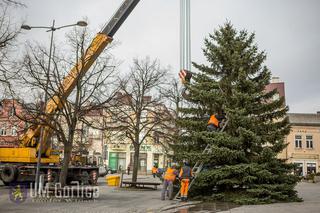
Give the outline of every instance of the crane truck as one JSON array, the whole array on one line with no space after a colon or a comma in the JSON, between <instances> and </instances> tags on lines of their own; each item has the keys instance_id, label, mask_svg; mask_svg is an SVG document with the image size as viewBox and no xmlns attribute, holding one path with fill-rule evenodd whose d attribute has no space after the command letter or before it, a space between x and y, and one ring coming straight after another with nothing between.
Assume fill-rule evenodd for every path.
<instances>
[{"instance_id":1,"label":"crane truck","mask_svg":"<svg viewBox=\"0 0 320 213\"><path fill-rule=\"evenodd\" d=\"M47 180L53 182L57 182L61 170L59 154L58 150L53 150L48 139L53 132L48 126L40 125L33 125L19 138L19 148L0 148L0 177L4 184L10 184L15 182L28 181L34 181L36 172L37 154L40 148L41 152L41 162L40 173L45 175ZM102 30L95 37L86 51L84 59L77 62L62 82L62 87L56 95L49 99L45 107L45 113L52 117L62 109L61 103L65 101L75 87L77 79L85 74L101 53L112 41L115 34L139 2L141 0L124 0L122 4ZM90 184L96 184L99 171L99 167L79 166L69 166L68 173L67 182L76 181L86 181L85 176Z\"/></svg>"}]
</instances>

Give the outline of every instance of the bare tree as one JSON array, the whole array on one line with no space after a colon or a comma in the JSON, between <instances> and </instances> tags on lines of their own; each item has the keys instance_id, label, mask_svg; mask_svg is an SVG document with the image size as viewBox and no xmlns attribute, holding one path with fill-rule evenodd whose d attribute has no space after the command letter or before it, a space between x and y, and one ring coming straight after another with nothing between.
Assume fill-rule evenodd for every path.
<instances>
[{"instance_id":1,"label":"bare tree","mask_svg":"<svg viewBox=\"0 0 320 213\"><path fill-rule=\"evenodd\" d=\"M10 13L10 9L12 5L13 4L7 1L0 1L0 81L1 87L2 85L4 89L4 86L8 86L8 79L9 79L14 76L14 72L10 72L11 68L14 64L11 59L10 54L13 51L16 44L16 39L19 33L20 29L18 29L14 23L14 22ZM2 91L0 88L0 93L5 91Z\"/></svg>"},{"instance_id":2,"label":"bare tree","mask_svg":"<svg viewBox=\"0 0 320 213\"><path fill-rule=\"evenodd\" d=\"M87 28L79 30L74 27L74 31L68 35L68 41L71 46L65 49L54 48L54 55L51 61L53 65L49 71L47 70L48 50L40 46L29 45L22 64L23 68L12 82L11 92L15 98L22 100L27 100L33 104L25 104L25 107L28 111L28 118L24 117L20 119L26 119L38 128L33 131L38 131L40 124L44 126L46 131L42 138L46 139L53 135L63 144L64 154L60 176L60 183L65 186L74 141L78 122L86 120L86 116L88 112L102 108L107 103L111 100L114 94L112 79L115 71L115 63L107 48L94 63L89 71L85 73L81 70L83 66L76 66L74 72L68 72L70 68L75 66L76 62L80 61L84 64L87 62L85 57L90 38ZM43 112L41 105L36 99L36 97L45 92L48 98L47 109ZM43 156L50 145L50 140L46 140L43 149ZM75 88L72 90L67 90L67 85L71 82L75 82ZM26 146L31 146L31 144L23 144ZM66 52L74 52L67 55ZM44 100L41 96L39 100ZM39 138L40 131L37 132Z\"/></svg>"},{"instance_id":3,"label":"bare tree","mask_svg":"<svg viewBox=\"0 0 320 213\"><path fill-rule=\"evenodd\" d=\"M0 2L0 6L4 6L2 5L9 6L24 7L26 7L26 4L25 4L20 1L10 0L1 0Z\"/></svg>"},{"instance_id":4,"label":"bare tree","mask_svg":"<svg viewBox=\"0 0 320 213\"><path fill-rule=\"evenodd\" d=\"M165 107L162 101L162 98L159 92L159 88L164 84L165 77L168 73L168 69L161 68L160 64L158 60L152 60L148 57L142 60L134 59L131 71L127 76L127 77L119 81L120 92L114 99L111 107L108 108L108 113L112 116L115 123L111 128L118 130L119 135L128 139L134 148L133 167L133 172L132 181L136 183L137 179L140 147L147 138L153 137L153 134L160 128L160 124L165 120L164 116L167 115L164 113Z\"/></svg>"},{"instance_id":5,"label":"bare tree","mask_svg":"<svg viewBox=\"0 0 320 213\"><path fill-rule=\"evenodd\" d=\"M185 101L182 95L184 89L181 83L175 78L174 78L165 86L167 87L162 88L160 92L164 100L166 101L167 111L165 111L167 114L167 122L163 122L160 127L162 127L158 133L163 139L164 144L168 146L169 144L168 150L172 150L170 146L176 145L174 143L177 139L180 133L180 129L179 129L177 124L178 120L178 118L183 116L179 110L185 103Z\"/></svg>"}]
</instances>

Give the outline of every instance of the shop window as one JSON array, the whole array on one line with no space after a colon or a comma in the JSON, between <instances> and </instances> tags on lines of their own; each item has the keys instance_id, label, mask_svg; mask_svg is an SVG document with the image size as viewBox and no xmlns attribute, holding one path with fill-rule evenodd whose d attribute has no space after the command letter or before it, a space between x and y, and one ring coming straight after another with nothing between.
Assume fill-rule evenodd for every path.
<instances>
[{"instance_id":1,"label":"shop window","mask_svg":"<svg viewBox=\"0 0 320 213\"><path fill-rule=\"evenodd\" d=\"M294 163L296 167L294 173L296 174L294 175L303 176L303 163Z\"/></svg>"},{"instance_id":2,"label":"shop window","mask_svg":"<svg viewBox=\"0 0 320 213\"><path fill-rule=\"evenodd\" d=\"M125 170L126 168L126 153L124 152L125 153L119 152L121 153L114 152L110 152L109 155L109 165L108 165L111 169L116 171Z\"/></svg>"},{"instance_id":3,"label":"shop window","mask_svg":"<svg viewBox=\"0 0 320 213\"><path fill-rule=\"evenodd\" d=\"M300 135L296 135L295 138L295 148L302 148L302 136Z\"/></svg>"},{"instance_id":4,"label":"shop window","mask_svg":"<svg viewBox=\"0 0 320 213\"><path fill-rule=\"evenodd\" d=\"M307 163L307 174L311 174L316 173L316 163Z\"/></svg>"},{"instance_id":5,"label":"shop window","mask_svg":"<svg viewBox=\"0 0 320 213\"><path fill-rule=\"evenodd\" d=\"M118 153L118 170L121 171L126 169L126 153Z\"/></svg>"},{"instance_id":6,"label":"shop window","mask_svg":"<svg viewBox=\"0 0 320 213\"><path fill-rule=\"evenodd\" d=\"M306 148L313 149L313 136L309 135L310 136L306 136Z\"/></svg>"},{"instance_id":7,"label":"shop window","mask_svg":"<svg viewBox=\"0 0 320 213\"><path fill-rule=\"evenodd\" d=\"M138 170L139 172L146 173L147 171L147 153L140 153L139 155ZM130 160L130 165L133 166L134 160L134 153L131 153Z\"/></svg>"}]
</instances>

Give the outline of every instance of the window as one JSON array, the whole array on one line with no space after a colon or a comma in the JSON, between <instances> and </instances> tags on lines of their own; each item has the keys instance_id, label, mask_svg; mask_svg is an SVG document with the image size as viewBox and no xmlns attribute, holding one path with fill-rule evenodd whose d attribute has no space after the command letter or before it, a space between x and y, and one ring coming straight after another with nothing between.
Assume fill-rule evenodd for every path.
<instances>
[{"instance_id":1,"label":"window","mask_svg":"<svg viewBox=\"0 0 320 213\"><path fill-rule=\"evenodd\" d=\"M160 142L160 138L159 133L155 132L154 133L154 143L159 144Z\"/></svg>"},{"instance_id":2,"label":"window","mask_svg":"<svg viewBox=\"0 0 320 213\"><path fill-rule=\"evenodd\" d=\"M316 173L316 163L307 163L307 174L311 174Z\"/></svg>"},{"instance_id":3,"label":"window","mask_svg":"<svg viewBox=\"0 0 320 213\"><path fill-rule=\"evenodd\" d=\"M306 137L306 148L313 149L313 136L311 135L307 136Z\"/></svg>"},{"instance_id":4,"label":"window","mask_svg":"<svg viewBox=\"0 0 320 213\"><path fill-rule=\"evenodd\" d=\"M17 126L13 126L11 130L11 135L13 136L17 136Z\"/></svg>"},{"instance_id":5,"label":"window","mask_svg":"<svg viewBox=\"0 0 320 213\"><path fill-rule=\"evenodd\" d=\"M106 160L108 159L108 145L104 145L104 149L103 154L104 152L103 156L103 159Z\"/></svg>"},{"instance_id":6,"label":"window","mask_svg":"<svg viewBox=\"0 0 320 213\"><path fill-rule=\"evenodd\" d=\"M13 107L11 107L9 111L9 115L10 117L15 115L15 108Z\"/></svg>"},{"instance_id":7,"label":"window","mask_svg":"<svg viewBox=\"0 0 320 213\"><path fill-rule=\"evenodd\" d=\"M296 167L295 168L295 172L294 170L295 175L302 176L303 176L303 163L298 162L296 163L297 162L294 163Z\"/></svg>"},{"instance_id":8,"label":"window","mask_svg":"<svg viewBox=\"0 0 320 213\"><path fill-rule=\"evenodd\" d=\"M2 124L1 126L0 124L0 135L5 136L6 134L6 124Z\"/></svg>"},{"instance_id":9,"label":"window","mask_svg":"<svg viewBox=\"0 0 320 213\"><path fill-rule=\"evenodd\" d=\"M296 135L295 138L295 148L302 148L302 136L300 135Z\"/></svg>"},{"instance_id":10,"label":"window","mask_svg":"<svg viewBox=\"0 0 320 213\"><path fill-rule=\"evenodd\" d=\"M86 138L89 136L89 125L88 127L87 125L83 127L82 130L82 135L85 139Z\"/></svg>"},{"instance_id":11,"label":"window","mask_svg":"<svg viewBox=\"0 0 320 213\"><path fill-rule=\"evenodd\" d=\"M159 154L153 154L154 157L153 164L154 165L158 167L159 165Z\"/></svg>"}]
</instances>

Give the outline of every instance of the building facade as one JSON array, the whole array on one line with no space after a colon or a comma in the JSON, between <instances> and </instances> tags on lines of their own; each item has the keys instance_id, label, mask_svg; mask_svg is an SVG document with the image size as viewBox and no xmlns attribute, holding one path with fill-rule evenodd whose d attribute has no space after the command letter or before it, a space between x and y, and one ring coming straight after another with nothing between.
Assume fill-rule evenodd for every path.
<instances>
[{"instance_id":1,"label":"building facade","mask_svg":"<svg viewBox=\"0 0 320 213\"><path fill-rule=\"evenodd\" d=\"M127 170L133 171L133 164L134 148L129 139L118 134L108 130L100 130L80 123L78 128L84 131L77 131L75 139L75 144L79 144L86 153L85 155L88 156L89 162L95 164L108 166L112 171ZM141 145L139 154L138 171L141 174L149 174L154 164L161 168L163 168L170 164L173 153L163 142L158 141L156 137L147 137Z\"/></svg>"},{"instance_id":2,"label":"building facade","mask_svg":"<svg viewBox=\"0 0 320 213\"><path fill-rule=\"evenodd\" d=\"M282 81L281 81L279 77L272 77L270 84L267 85L265 89L266 92L270 92L271 91L276 90L277 92L273 98L274 99L276 100L280 98L284 98L285 101L285 83Z\"/></svg>"},{"instance_id":3,"label":"building facade","mask_svg":"<svg viewBox=\"0 0 320 213\"><path fill-rule=\"evenodd\" d=\"M24 131L26 127L27 127L25 122L21 121L16 115L21 115L23 112L23 108L16 100L8 99L4 99L0 101L0 147L18 147L19 145L18 139L20 134L21 135Z\"/></svg>"},{"instance_id":4,"label":"building facade","mask_svg":"<svg viewBox=\"0 0 320 213\"><path fill-rule=\"evenodd\" d=\"M295 173L301 176L306 176L307 174L320 172L320 112L315 114L297 113L288 113L289 120L292 126L290 133L286 138L286 143L289 145L279 154L279 158L286 159L288 163L293 163L297 164L298 168Z\"/></svg>"},{"instance_id":5,"label":"building facade","mask_svg":"<svg viewBox=\"0 0 320 213\"><path fill-rule=\"evenodd\" d=\"M76 133L75 140L75 145L79 144L78 148L80 148L87 151L86 155L94 161L107 166L113 171L126 170L133 171L134 148L131 140L129 139L126 127L122 126L124 121L119 118L119 113L123 113L124 118L132 121L135 120L135 112L126 103L131 98L120 93L115 97L122 100L124 100L122 105L114 107L114 105L106 106L102 110L92 111L88 112L85 117L86 123L79 122ZM166 109L165 105L157 106L150 105L150 109L148 108L141 112L141 126L145 125L146 126L139 131L139 140L145 139L141 142L139 154L138 169L138 174L146 174L151 173L152 165L156 165L160 168L165 168L171 161L171 157L173 154L169 147L167 137L163 137L167 128L155 128L153 119L157 119L153 114L156 110L158 114ZM151 97L149 96L144 97L144 101L150 101ZM160 133L155 134L157 130L161 129ZM128 125L135 125L133 122ZM149 129L149 125L154 128ZM164 126L169 126L169 124Z\"/></svg>"},{"instance_id":6,"label":"building facade","mask_svg":"<svg viewBox=\"0 0 320 213\"><path fill-rule=\"evenodd\" d=\"M298 168L296 169L295 173L300 176L306 176L307 174L320 172L320 112L314 114L300 113L288 113L289 121L291 125L291 129L289 135L285 138L285 142L289 145L277 156L281 159L285 159L288 163L292 163L296 164ZM274 90L278 91L277 92L272 99L276 100L283 97L285 101L285 84L277 77L273 77L270 84L266 86L266 91L269 92Z\"/></svg>"}]
</instances>

